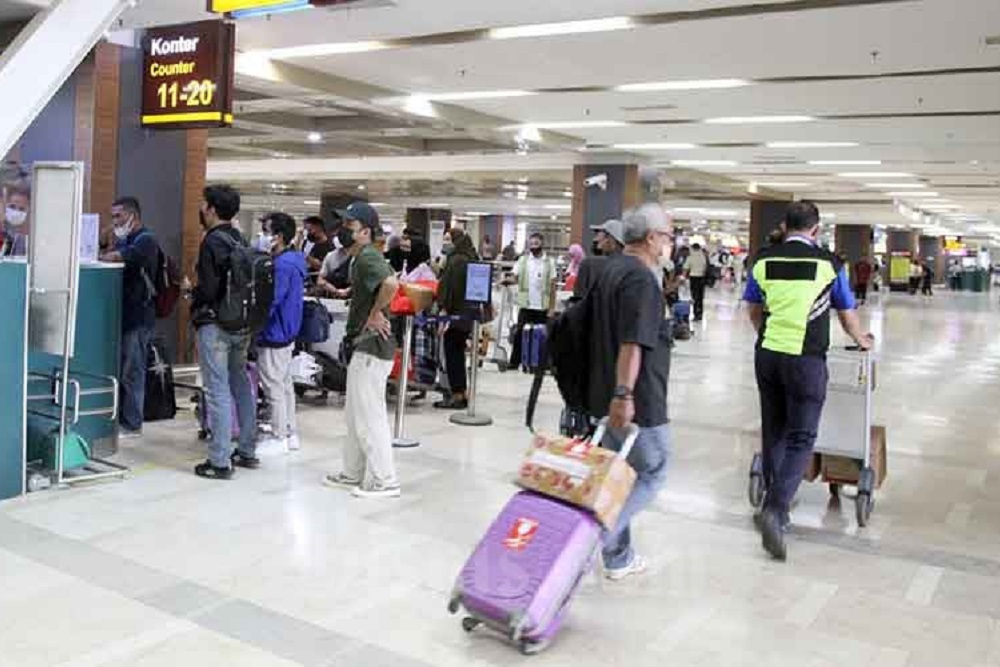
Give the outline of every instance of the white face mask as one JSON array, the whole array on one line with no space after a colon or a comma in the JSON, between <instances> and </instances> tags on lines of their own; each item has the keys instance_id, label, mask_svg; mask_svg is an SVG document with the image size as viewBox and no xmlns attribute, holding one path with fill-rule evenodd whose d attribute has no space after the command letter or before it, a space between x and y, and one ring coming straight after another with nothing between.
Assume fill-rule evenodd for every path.
<instances>
[{"instance_id":1,"label":"white face mask","mask_svg":"<svg viewBox=\"0 0 1000 667\"><path fill-rule=\"evenodd\" d=\"M7 207L5 213L6 221L12 226L18 227L24 224L27 218L27 212L9 207Z\"/></svg>"},{"instance_id":2,"label":"white face mask","mask_svg":"<svg viewBox=\"0 0 1000 667\"><path fill-rule=\"evenodd\" d=\"M256 249L261 252L270 253L272 248L274 238L271 234L260 233L257 238Z\"/></svg>"}]
</instances>

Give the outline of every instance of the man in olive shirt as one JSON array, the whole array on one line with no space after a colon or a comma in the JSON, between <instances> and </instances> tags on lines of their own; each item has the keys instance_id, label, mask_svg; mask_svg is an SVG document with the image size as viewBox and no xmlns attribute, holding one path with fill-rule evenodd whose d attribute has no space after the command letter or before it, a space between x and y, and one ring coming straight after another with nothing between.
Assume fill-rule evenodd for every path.
<instances>
[{"instance_id":1,"label":"man in olive shirt","mask_svg":"<svg viewBox=\"0 0 1000 667\"><path fill-rule=\"evenodd\" d=\"M357 497L399 497L400 491L393 458L392 437L385 399L386 383L392 367L395 348L388 316L388 306L399 285L390 266L372 243L383 234L375 208L363 202L354 202L344 213L346 233L342 235L342 243L354 259L350 274L352 290L346 332L349 359L345 410L348 433L343 455L343 471L325 477L326 485L352 488L352 494Z\"/></svg>"}]
</instances>

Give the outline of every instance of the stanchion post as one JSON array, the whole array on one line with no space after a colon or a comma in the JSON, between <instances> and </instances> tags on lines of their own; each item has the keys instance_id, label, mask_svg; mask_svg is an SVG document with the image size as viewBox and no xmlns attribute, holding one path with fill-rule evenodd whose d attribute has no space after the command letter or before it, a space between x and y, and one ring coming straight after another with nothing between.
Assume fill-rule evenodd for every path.
<instances>
[{"instance_id":1,"label":"stanchion post","mask_svg":"<svg viewBox=\"0 0 1000 667\"><path fill-rule=\"evenodd\" d=\"M419 441L413 438L404 437L406 400L410 362L412 351L412 341L414 321L414 315L406 315L405 320L404 334L400 370L400 376L397 383L397 396L393 438L393 448L410 448L419 446Z\"/></svg>"},{"instance_id":2,"label":"stanchion post","mask_svg":"<svg viewBox=\"0 0 1000 667\"><path fill-rule=\"evenodd\" d=\"M473 326L473 339L471 359L471 365L469 389L468 408L466 413L456 413L449 418L452 423L469 426L487 426L493 423L492 418L487 415L477 414L476 410L478 369L479 365L479 355L481 328L480 318L476 317Z\"/></svg>"}]
</instances>

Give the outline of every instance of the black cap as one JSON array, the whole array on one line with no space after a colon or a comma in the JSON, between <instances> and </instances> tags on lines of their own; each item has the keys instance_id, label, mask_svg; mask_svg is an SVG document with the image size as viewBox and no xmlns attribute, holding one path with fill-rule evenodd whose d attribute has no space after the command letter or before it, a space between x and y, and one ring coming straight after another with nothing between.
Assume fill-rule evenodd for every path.
<instances>
[{"instance_id":1,"label":"black cap","mask_svg":"<svg viewBox=\"0 0 1000 667\"><path fill-rule=\"evenodd\" d=\"M344 211L337 211L345 221L355 220L371 230L373 237L381 235L382 231L378 213L369 203L362 201L357 201L350 204Z\"/></svg>"}]
</instances>

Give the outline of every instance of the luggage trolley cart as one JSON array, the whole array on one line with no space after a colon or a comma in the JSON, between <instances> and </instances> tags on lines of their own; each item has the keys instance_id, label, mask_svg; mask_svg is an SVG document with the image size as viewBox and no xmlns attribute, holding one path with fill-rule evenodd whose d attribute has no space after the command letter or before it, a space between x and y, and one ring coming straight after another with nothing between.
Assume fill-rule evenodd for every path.
<instances>
[{"instance_id":1,"label":"luggage trolley cart","mask_svg":"<svg viewBox=\"0 0 1000 667\"><path fill-rule=\"evenodd\" d=\"M826 398L814 453L853 459L860 465L860 473L856 480L833 478L824 473L824 480L829 483L830 493L838 497L841 485L857 485L856 516L859 526L863 527L868 524L875 500L876 476L872 460L872 403L875 386L875 360L872 352L852 347L842 351L831 351L828 355L829 380ZM756 453L751 464L748 492L750 504L757 509L762 506L766 490L763 472L762 454Z\"/></svg>"},{"instance_id":2,"label":"luggage trolley cart","mask_svg":"<svg viewBox=\"0 0 1000 667\"><path fill-rule=\"evenodd\" d=\"M516 313L514 312L515 300L512 287L501 282L493 288L500 294L499 305L495 320L492 324L494 333L492 362L497 364L498 369L503 372L508 369L510 357L510 335L509 331L516 320Z\"/></svg>"}]
</instances>

